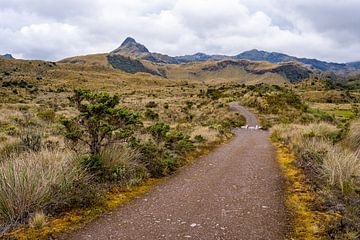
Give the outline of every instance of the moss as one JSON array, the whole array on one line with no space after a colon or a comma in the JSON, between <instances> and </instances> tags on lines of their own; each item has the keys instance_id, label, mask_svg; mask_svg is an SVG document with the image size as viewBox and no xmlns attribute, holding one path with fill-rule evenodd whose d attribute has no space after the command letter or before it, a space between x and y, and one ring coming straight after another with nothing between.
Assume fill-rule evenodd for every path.
<instances>
[{"instance_id":1,"label":"moss","mask_svg":"<svg viewBox=\"0 0 360 240\"><path fill-rule=\"evenodd\" d=\"M288 147L279 143L275 144L277 151L277 160L287 180L286 203L288 208L291 212L293 229L291 235L291 239L326 239L326 228L335 220L340 217L337 215L316 211L312 209L312 204L317 201L315 193L311 189L311 187L306 180L305 175L301 172L303 171L294 165L296 159L294 154L290 151Z\"/></svg>"}]
</instances>

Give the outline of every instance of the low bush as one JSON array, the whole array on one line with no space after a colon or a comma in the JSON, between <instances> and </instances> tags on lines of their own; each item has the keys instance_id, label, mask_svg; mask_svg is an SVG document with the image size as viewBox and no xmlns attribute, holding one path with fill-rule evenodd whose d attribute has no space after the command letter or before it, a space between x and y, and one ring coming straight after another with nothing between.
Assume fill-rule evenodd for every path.
<instances>
[{"instance_id":1,"label":"low bush","mask_svg":"<svg viewBox=\"0 0 360 240\"><path fill-rule=\"evenodd\" d=\"M40 151L40 150L42 146L42 136L40 132L32 129L28 129L24 130L20 137L21 143L20 141L20 145L24 150L35 151Z\"/></svg>"}]
</instances>

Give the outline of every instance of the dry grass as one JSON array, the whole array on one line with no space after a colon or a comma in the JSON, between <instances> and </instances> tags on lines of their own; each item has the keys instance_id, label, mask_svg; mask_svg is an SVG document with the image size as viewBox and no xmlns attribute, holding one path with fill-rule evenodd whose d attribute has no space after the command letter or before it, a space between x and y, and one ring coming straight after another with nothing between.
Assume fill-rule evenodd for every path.
<instances>
[{"instance_id":1,"label":"dry grass","mask_svg":"<svg viewBox=\"0 0 360 240\"><path fill-rule=\"evenodd\" d=\"M329 149L324 159L323 166L323 171L328 180L330 184L338 186L343 192L346 188L354 186L354 179L360 177L360 156L355 153L345 149L341 149L341 148L337 146Z\"/></svg>"},{"instance_id":2,"label":"dry grass","mask_svg":"<svg viewBox=\"0 0 360 240\"><path fill-rule=\"evenodd\" d=\"M351 149L352 149L355 151L360 151L360 120L357 120L352 123L349 130L349 134L346 140L347 140L348 143Z\"/></svg>"},{"instance_id":3,"label":"dry grass","mask_svg":"<svg viewBox=\"0 0 360 240\"><path fill-rule=\"evenodd\" d=\"M215 129L211 129L208 127L204 127L201 126L197 127L191 132L190 137L193 139L197 136L199 135L205 138L208 143L212 143L217 141L219 139L218 134L219 134L218 131L214 130Z\"/></svg>"},{"instance_id":4,"label":"dry grass","mask_svg":"<svg viewBox=\"0 0 360 240\"><path fill-rule=\"evenodd\" d=\"M31 227L38 230L43 228L46 224L47 220L46 216L43 212L39 211L41 212L35 212L34 216L30 219L29 223Z\"/></svg>"},{"instance_id":5,"label":"dry grass","mask_svg":"<svg viewBox=\"0 0 360 240\"><path fill-rule=\"evenodd\" d=\"M320 124L300 125L278 125L273 127L272 132L273 133L272 137L287 143L295 150L304 167L310 168L316 173L322 174L327 180L329 184L338 186L343 192L345 186L352 185L353 179L360 176L360 161L359 157L356 153L343 148L339 145L334 145L331 140L338 130L335 126L325 123L318 123Z\"/></svg>"},{"instance_id":6,"label":"dry grass","mask_svg":"<svg viewBox=\"0 0 360 240\"><path fill-rule=\"evenodd\" d=\"M135 185L140 183L149 176L148 175L145 167L139 162L140 154L138 151L122 145L115 145L117 144L106 147L101 153L100 156L106 172L107 177L120 183L126 185Z\"/></svg>"},{"instance_id":7,"label":"dry grass","mask_svg":"<svg viewBox=\"0 0 360 240\"><path fill-rule=\"evenodd\" d=\"M21 221L31 213L38 209L42 209L52 200L56 199L57 194L62 194L71 187L73 182L81 178L83 174L77 165L76 159L74 155L68 152L58 151L43 150L36 153L32 152L28 152L17 156L13 155L5 161L0 164L0 220L2 224Z\"/></svg>"}]
</instances>

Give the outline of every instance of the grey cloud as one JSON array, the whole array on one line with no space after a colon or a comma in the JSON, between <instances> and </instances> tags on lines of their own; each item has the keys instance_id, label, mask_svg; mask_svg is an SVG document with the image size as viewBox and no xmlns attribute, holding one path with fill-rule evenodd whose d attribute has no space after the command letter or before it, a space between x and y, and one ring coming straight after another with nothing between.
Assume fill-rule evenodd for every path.
<instances>
[{"instance_id":1,"label":"grey cloud","mask_svg":"<svg viewBox=\"0 0 360 240\"><path fill-rule=\"evenodd\" d=\"M360 44L360 29L356 26L360 19L357 11L360 7L360 2L353 0L338 1L334 0L292 0L161 0L146 1L140 0L65 0L61 1L45 0L0 0L0 53L9 52L19 57L55 60L74 55L107 52L117 47L125 37L132 36L147 46L150 50L173 55L189 54L201 51L210 53L233 54L254 48L270 51L277 51L304 57L312 57L332 61L346 61L359 60Z\"/></svg>"}]
</instances>

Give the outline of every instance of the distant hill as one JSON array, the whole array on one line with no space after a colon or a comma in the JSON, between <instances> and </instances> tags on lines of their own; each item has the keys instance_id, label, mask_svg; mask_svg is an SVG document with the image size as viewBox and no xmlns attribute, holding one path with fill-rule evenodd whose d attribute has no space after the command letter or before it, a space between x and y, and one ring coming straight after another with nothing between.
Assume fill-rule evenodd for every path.
<instances>
[{"instance_id":1,"label":"distant hill","mask_svg":"<svg viewBox=\"0 0 360 240\"><path fill-rule=\"evenodd\" d=\"M0 55L0 59L1 58L13 59L13 56L10 54L3 54L5 55Z\"/></svg>"},{"instance_id":2,"label":"distant hill","mask_svg":"<svg viewBox=\"0 0 360 240\"><path fill-rule=\"evenodd\" d=\"M237 59L246 59L256 61L268 61L273 63L288 62L297 62L302 63L308 66L309 66L310 69L324 71L338 71L348 67L347 66L346 64L332 63L330 63L318 60L317 59L299 58L287 55L282 53L272 52L261 51L254 49L253 50L247 51L239 54L234 57Z\"/></svg>"}]
</instances>

